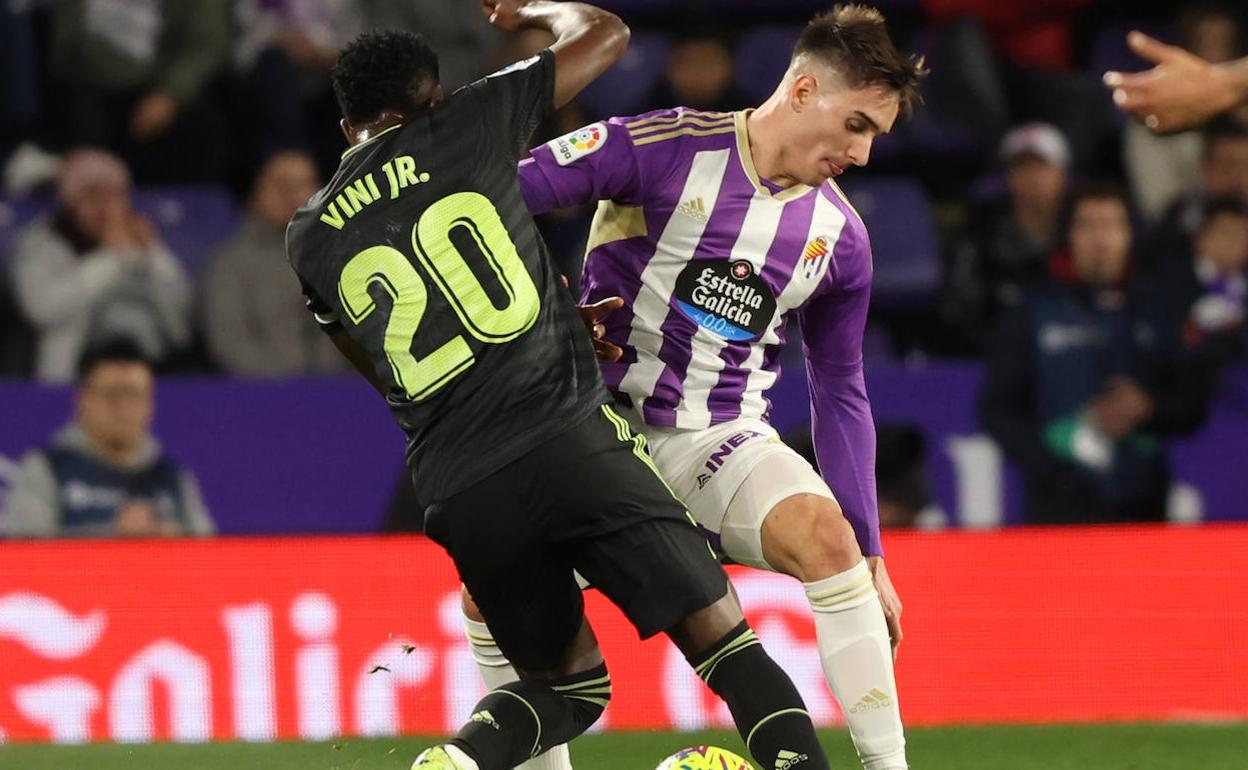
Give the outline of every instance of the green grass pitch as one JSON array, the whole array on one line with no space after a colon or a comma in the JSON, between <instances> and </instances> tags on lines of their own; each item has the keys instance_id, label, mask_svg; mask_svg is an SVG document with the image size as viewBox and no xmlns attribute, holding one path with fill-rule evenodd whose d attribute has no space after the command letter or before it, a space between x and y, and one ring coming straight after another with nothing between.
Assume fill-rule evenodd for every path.
<instances>
[{"instance_id":1,"label":"green grass pitch","mask_svg":"<svg viewBox=\"0 0 1248 770\"><path fill-rule=\"evenodd\" d=\"M916 729L908 730L911 766L916 770L1243 770L1248 767L1248 722L1223 725L1134 724L1086 726L1006 726ZM0 770L138 770L174 768L181 770L406 770L417 752L434 741L429 738L348 739L327 743L284 742L263 744L223 743L192 745L99 745L59 747L14 744L0 747ZM739 736L726 732L688 733L636 732L585 736L573 745L573 760L577 770L651 770L663 757L684 746L710 743L744 754ZM859 767L845 732L822 733L834 770L854 770Z\"/></svg>"}]
</instances>

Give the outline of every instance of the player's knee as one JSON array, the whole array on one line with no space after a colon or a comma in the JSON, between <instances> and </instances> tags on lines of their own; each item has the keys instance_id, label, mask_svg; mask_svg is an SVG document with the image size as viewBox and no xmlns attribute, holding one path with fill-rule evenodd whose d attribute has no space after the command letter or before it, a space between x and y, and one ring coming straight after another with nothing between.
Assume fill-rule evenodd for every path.
<instances>
[{"instance_id":1,"label":"player's knee","mask_svg":"<svg viewBox=\"0 0 1248 770\"><path fill-rule=\"evenodd\" d=\"M834 500L816 495L802 494L786 499L776 506L764 522L763 535L764 556L772 566L805 582L817 581L851 568L862 558L853 529Z\"/></svg>"},{"instance_id":2,"label":"player's knee","mask_svg":"<svg viewBox=\"0 0 1248 770\"><path fill-rule=\"evenodd\" d=\"M461 605L463 614L468 620L483 623L484 618L472 597L466 586L461 586Z\"/></svg>"},{"instance_id":3,"label":"player's knee","mask_svg":"<svg viewBox=\"0 0 1248 770\"><path fill-rule=\"evenodd\" d=\"M564 698L571 711L573 722L578 733L587 729L599 719L610 701L612 690L611 678L604 663L578 676L551 683L551 687Z\"/></svg>"}]
</instances>

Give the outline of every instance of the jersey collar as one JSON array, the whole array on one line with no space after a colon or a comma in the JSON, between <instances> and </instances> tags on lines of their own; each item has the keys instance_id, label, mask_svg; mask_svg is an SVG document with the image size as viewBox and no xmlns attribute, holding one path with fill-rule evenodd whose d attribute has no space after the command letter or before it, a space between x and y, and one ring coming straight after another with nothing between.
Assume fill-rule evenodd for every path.
<instances>
[{"instance_id":1,"label":"jersey collar","mask_svg":"<svg viewBox=\"0 0 1248 770\"><path fill-rule=\"evenodd\" d=\"M353 153L357 150L375 141L379 138L405 125L400 123L385 129L366 140L348 148L342 153L341 158L344 159L349 155Z\"/></svg>"},{"instance_id":2,"label":"jersey collar","mask_svg":"<svg viewBox=\"0 0 1248 770\"><path fill-rule=\"evenodd\" d=\"M747 109L734 113L738 154L740 162L747 177L754 186L757 192L765 197L773 198L778 201L786 202L802 197L814 188L804 184L798 184L774 193L759 179L752 157L747 125L749 115L755 110Z\"/></svg>"}]
</instances>

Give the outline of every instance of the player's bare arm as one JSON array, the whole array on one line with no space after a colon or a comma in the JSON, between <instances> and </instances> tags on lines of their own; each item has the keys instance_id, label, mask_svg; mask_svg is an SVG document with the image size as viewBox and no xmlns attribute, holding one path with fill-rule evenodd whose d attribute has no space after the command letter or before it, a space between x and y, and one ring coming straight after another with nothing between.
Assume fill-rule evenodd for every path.
<instances>
[{"instance_id":1,"label":"player's bare arm","mask_svg":"<svg viewBox=\"0 0 1248 770\"><path fill-rule=\"evenodd\" d=\"M627 48L630 35L629 28L614 14L588 4L571 2L552 2L548 0L482 0L482 8L495 26L507 31L534 28L550 30L557 39L551 47L556 59L556 75L554 89L554 104L559 108L568 102L623 55Z\"/></svg>"},{"instance_id":2,"label":"player's bare arm","mask_svg":"<svg viewBox=\"0 0 1248 770\"><path fill-rule=\"evenodd\" d=\"M1179 47L1165 44L1135 30L1128 37L1128 43L1136 54L1156 65L1150 70L1129 74L1113 71L1104 74L1104 82L1112 91L1115 104L1158 134L1174 133L1195 127L1215 116L1248 102L1248 57L1222 64L1213 64Z\"/></svg>"}]
</instances>

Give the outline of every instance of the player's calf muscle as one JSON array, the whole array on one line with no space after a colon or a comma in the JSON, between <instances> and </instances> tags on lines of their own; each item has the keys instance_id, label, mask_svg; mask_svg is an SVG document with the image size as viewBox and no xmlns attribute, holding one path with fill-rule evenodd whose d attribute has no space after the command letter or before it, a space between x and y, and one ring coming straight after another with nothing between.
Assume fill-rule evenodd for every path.
<instances>
[{"instance_id":1,"label":"player's calf muscle","mask_svg":"<svg viewBox=\"0 0 1248 770\"><path fill-rule=\"evenodd\" d=\"M696 657L721 640L744 620L743 612L733 593L728 591L720 600L709 606L691 614L666 633L682 653L688 658Z\"/></svg>"},{"instance_id":2,"label":"player's calf muscle","mask_svg":"<svg viewBox=\"0 0 1248 770\"><path fill-rule=\"evenodd\" d=\"M798 494L787 498L775 505L764 520L761 536L764 557L771 566L804 582L816 581L849 569L863 558L851 526L842 513L836 502L828 498L810 494Z\"/></svg>"}]
</instances>

